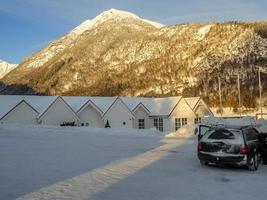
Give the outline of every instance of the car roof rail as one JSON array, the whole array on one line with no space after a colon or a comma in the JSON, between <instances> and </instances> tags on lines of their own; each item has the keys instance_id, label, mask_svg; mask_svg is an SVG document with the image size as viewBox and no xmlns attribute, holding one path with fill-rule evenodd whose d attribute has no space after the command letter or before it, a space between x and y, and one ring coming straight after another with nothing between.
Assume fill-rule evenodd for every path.
<instances>
[{"instance_id":1,"label":"car roof rail","mask_svg":"<svg viewBox=\"0 0 267 200\"><path fill-rule=\"evenodd\" d=\"M220 124L222 123L219 124L215 124L210 127L216 128L220 128L221 127L222 128L227 126L224 124Z\"/></svg>"}]
</instances>

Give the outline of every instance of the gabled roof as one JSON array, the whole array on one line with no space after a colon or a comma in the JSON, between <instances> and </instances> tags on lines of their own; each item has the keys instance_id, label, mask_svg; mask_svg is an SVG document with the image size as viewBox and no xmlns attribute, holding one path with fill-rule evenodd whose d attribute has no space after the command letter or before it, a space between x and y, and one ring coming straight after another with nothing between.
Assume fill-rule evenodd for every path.
<instances>
[{"instance_id":1,"label":"gabled roof","mask_svg":"<svg viewBox=\"0 0 267 200\"><path fill-rule=\"evenodd\" d=\"M140 103L141 103L150 111L150 115L153 116L169 116L177 104L181 99L182 98L181 96L177 96L177 97L155 98L151 98L137 97L121 97L121 98L126 104L129 108L131 110L132 110Z\"/></svg>"},{"instance_id":2,"label":"gabled roof","mask_svg":"<svg viewBox=\"0 0 267 200\"><path fill-rule=\"evenodd\" d=\"M40 96L22 95L0 95L0 117L2 117L4 115L9 111L15 106L23 100L24 100L35 109L38 113L42 113L57 97L53 96Z\"/></svg>"},{"instance_id":3,"label":"gabled roof","mask_svg":"<svg viewBox=\"0 0 267 200\"><path fill-rule=\"evenodd\" d=\"M24 100L22 100L17 104L5 114L0 118L1 121L3 119L7 116L13 111L17 108L22 104L25 104L33 110L36 114L37 115L40 113L36 110L29 104Z\"/></svg>"},{"instance_id":4,"label":"gabled roof","mask_svg":"<svg viewBox=\"0 0 267 200\"><path fill-rule=\"evenodd\" d=\"M200 101L202 99L199 97L191 97L189 98L184 98L190 107L191 107L194 111Z\"/></svg>"},{"instance_id":5,"label":"gabled roof","mask_svg":"<svg viewBox=\"0 0 267 200\"><path fill-rule=\"evenodd\" d=\"M82 107L77 110L77 114L81 113L87 106L91 105L94 109L100 113L100 115L103 115L103 113L100 108L97 108L99 107L95 104L89 99Z\"/></svg>"},{"instance_id":6,"label":"gabled roof","mask_svg":"<svg viewBox=\"0 0 267 200\"><path fill-rule=\"evenodd\" d=\"M185 98L180 98L179 100L170 113L169 116L171 116L171 115L177 107L182 100L184 100L185 101L186 105L188 105L188 106L190 109L190 111L191 109L194 114L195 114L191 107L190 107L186 101L183 99Z\"/></svg>"},{"instance_id":7,"label":"gabled roof","mask_svg":"<svg viewBox=\"0 0 267 200\"><path fill-rule=\"evenodd\" d=\"M87 103L90 99L89 97L81 97L77 96L79 97L67 96L62 96L62 97L75 112L77 112L81 107Z\"/></svg>"},{"instance_id":8,"label":"gabled roof","mask_svg":"<svg viewBox=\"0 0 267 200\"><path fill-rule=\"evenodd\" d=\"M157 98L129 97L69 97L47 96L11 95L0 95L0 118L8 112L15 106L23 100L24 100L30 105L39 113L41 114L40 118L58 98L61 98L71 110L78 117L76 113L84 106L88 103L92 105L98 110L105 114L112 106L119 98L131 113L136 109L141 106L145 108L150 114L150 116L169 116L181 100L183 98L180 96L175 97ZM205 103L200 97L195 97L191 98L185 98L185 100L191 108L192 110L196 109L200 101L209 109L210 113L212 113L209 108Z\"/></svg>"},{"instance_id":9,"label":"gabled roof","mask_svg":"<svg viewBox=\"0 0 267 200\"><path fill-rule=\"evenodd\" d=\"M84 105L90 100L93 103L104 113L110 106L115 100L118 97L91 97L73 96L66 96L62 97L76 112Z\"/></svg>"},{"instance_id":10,"label":"gabled roof","mask_svg":"<svg viewBox=\"0 0 267 200\"><path fill-rule=\"evenodd\" d=\"M147 108L146 107L141 101L132 111L134 113L137 109L142 108L149 114L150 114L150 110Z\"/></svg>"},{"instance_id":11,"label":"gabled roof","mask_svg":"<svg viewBox=\"0 0 267 200\"><path fill-rule=\"evenodd\" d=\"M202 98L198 97L192 97L190 98L184 98L186 101L190 106L193 110L195 112L198 107L198 106L201 102L203 106L208 110L209 110L209 111L213 116L213 113L207 105L203 100Z\"/></svg>"},{"instance_id":12,"label":"gabled roof","mask_svg":"<svg viewBox=\"0 0 267 200\"><path fill-rule=\"evenodd\" d=\"M79 118L79 117L69 104L60 96L58 96L44 111L40 114L38 118L39 120L47 113L54 103L55 103L59 100L63 100L62 101L69 109L74 115L78 120Z\"/></svg>"},{"instance_id":13,"label":"gabled roof","mask_svg":"<svg viewBox=\"0 0 267 200\"><path fill-rule=\"evenodd\" d=\"M1 118L13 108L20 103L23 99L17 96L5 95L1 95L0 98L0 118Z\"/></svg>"},{"instance_id":14,"label":"gabled roof","mask_svg":"<svg viewBox=\"0 0 267 200\"><path fill-rule=\"evenodd\" d=\"M106 113L107 111L110 107L115 101L118 97L116 96L112 97L90 97L90 100L96 105L100 108L103 113Z\"/></svg>"},{"instance_id":15,"label":"gabled roof","mask_svg":"<svg viewBox=\"0 0 267 200\"><path fill-rule=\"evenodd\" d=\"M134 116L129 108L125 103L120 97L117 97L109 107L103 115L103 118L105 116L117 101L121 101L122 103L127 109L134 119L136 117Z\"/></svg>"}]
</instances>

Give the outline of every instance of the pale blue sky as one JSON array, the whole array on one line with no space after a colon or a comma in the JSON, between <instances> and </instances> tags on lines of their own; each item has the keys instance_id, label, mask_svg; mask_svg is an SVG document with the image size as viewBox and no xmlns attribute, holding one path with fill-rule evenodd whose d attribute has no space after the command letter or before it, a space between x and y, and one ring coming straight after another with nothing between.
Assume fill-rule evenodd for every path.
<instances>
[{"instance_id":1,"label":"pale blue sky","mask_svg":"<svg viewBox=\"0 0 267 200\"><path fill-rule=\"evenodd\" d=\"M267 20L267 0L163 0L85 0L0 0L0 59L6 60L13 63L19 63L25 57L47 45L48 42L57 38L63 35L85 20L93 18L102 12L111 8L115 8L132 12L142 17L165 24L174 24L190 22L226 21L233 20L248 21Z\"/></svg>"}]
</instances>

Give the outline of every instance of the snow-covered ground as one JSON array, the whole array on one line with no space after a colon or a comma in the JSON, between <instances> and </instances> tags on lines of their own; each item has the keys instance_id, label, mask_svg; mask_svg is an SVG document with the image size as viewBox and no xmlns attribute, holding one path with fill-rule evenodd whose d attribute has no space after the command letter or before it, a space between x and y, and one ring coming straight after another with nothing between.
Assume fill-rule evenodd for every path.
<instances>
[{"instance_id":1,"label":"snow-covered ground","mask_svg":"<svg viewBox=\"0 0 267 200\"><path fill-rule=\"evenodd\" d=\"M143 199L163 200L190 199L244 199L266 199L267 193L266 189L267 167L261 165L257 172L251 172L241 168L204 167L200 165L196 155L196 140L194 136L183 134L179 137L167 138L152 130L141 131L126 129L117 130L107 129L97 129L77 128L0 126L0 199L6 200L13 199L92 199L96 200Z\"/></svg>"}]
</instances>

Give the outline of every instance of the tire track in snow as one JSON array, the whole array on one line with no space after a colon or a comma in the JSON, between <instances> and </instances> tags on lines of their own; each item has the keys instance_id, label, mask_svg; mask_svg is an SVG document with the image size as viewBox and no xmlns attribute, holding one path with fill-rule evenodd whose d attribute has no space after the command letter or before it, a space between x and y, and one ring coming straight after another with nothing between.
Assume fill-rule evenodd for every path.
<instances>
[{"instance_id":1,"label":"tire track in snow","mask_svg":"<svg viewBox=\"0 0 267 200\"><path fill-rule=\"evenodd\" d=\"M146 152L130 158L116 161L104 166L93 170L81 175L62 181L52 185L48 186L29 194L20 197L16 199L18 200L74 200L72 199L79 200L88 199L94 194L101 191L110 186L134 174L140 170L153 163L172 153L171 149L172 150L185 142L186 138L180 138L179 140L175 139L171 139L165 140L165 144L161 146Z\"/></svg>"}]
</instances>

